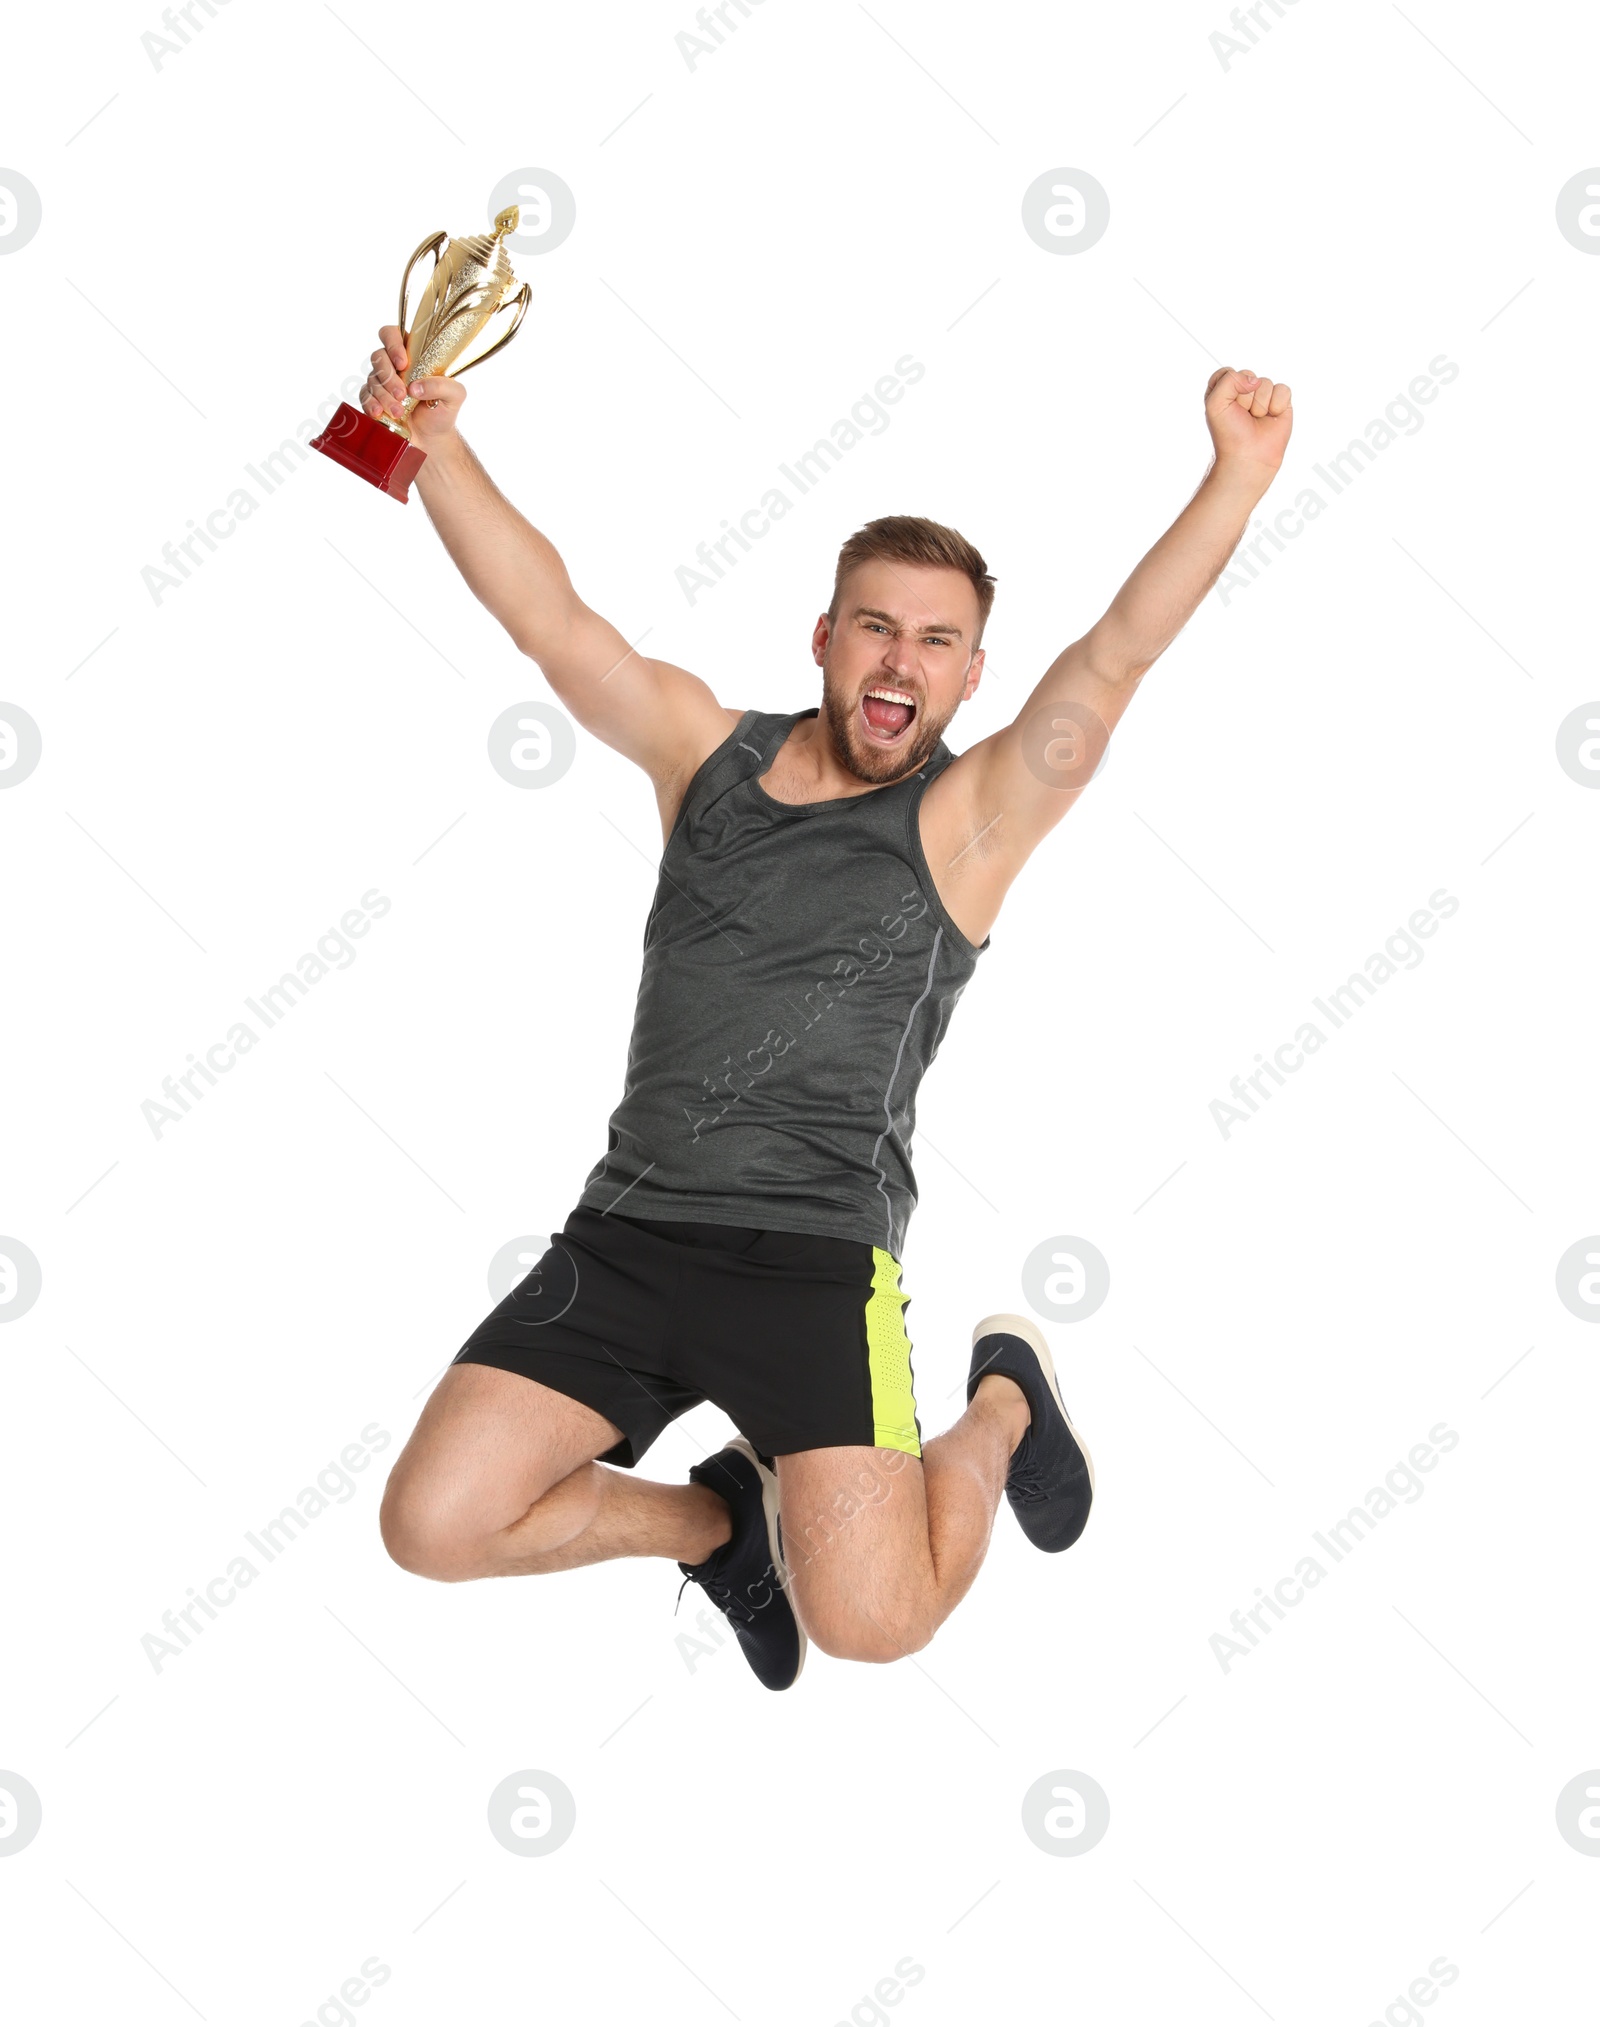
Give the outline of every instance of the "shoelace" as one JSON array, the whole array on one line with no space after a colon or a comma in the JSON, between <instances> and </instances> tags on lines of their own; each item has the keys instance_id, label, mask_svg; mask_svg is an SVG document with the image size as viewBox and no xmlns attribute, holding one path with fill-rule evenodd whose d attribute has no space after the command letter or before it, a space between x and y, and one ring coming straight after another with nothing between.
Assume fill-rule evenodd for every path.
<instances>
[{"instance_id":1,"label":"shoelace","mask_svg":"<svg viewBox=\"0 0 1600 2027\"><path fill-rule=\"evenodd\" d=\"M1047 1497L1041 1470L1033 1457L1032 1431L1028 1431L1012 1461L1005 1488L1009 1499L1026 1503L1037 1503Z\"/></svg>"},{"instance_id":2,"label":"shoelace","mask_svg":"<svg viewBox=\"0 0 1600 2027\"><path fill-rule=\"evenodd\" d=\"M751 1608L739 1604L730 1586L715 1579L699 1579L687 1575L683 1578L674 1608L675 1617L684 1591L690 1582L700 1582L712 1602L736 1625L750 1625L755 1617Z\"/></svg>"},{"instance_id":3,"label":"shoelace","mask_svg":"<svg viewBox=\"0 0 1600 2027\"><path fill-rule=\"evenodd\" d=\"M1043 1471L1031 1456L1032 1446L1031 1431L1016 1454L1006 1485L1007 1496L1012 1500L1021 1503L1037 1503L1049 1499L1050 1493L1044 1481Z\"/></svg>"}]
</instances>

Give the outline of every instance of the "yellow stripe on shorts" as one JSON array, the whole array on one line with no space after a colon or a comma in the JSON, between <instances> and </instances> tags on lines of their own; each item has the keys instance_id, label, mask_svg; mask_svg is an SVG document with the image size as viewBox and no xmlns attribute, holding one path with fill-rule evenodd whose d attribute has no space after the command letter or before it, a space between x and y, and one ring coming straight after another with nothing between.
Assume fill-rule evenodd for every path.
<instances>
[{"instance_id":1,"label":"yellow stripe on shorts","mask_svg":"<svg viewBox=\"0 0 1600 2027\"><path fill-rule=\"evenodd\" d=\"M865 1311L869 1358L869 1371L875 1446L895 1449L920 1458L921 1450L911 1367L911 1345L905 1329L903 1311L910 1298L899 1287L900 1265L887 1251L873 1247L873 1286Z\"/></svg>"}]
</instances>

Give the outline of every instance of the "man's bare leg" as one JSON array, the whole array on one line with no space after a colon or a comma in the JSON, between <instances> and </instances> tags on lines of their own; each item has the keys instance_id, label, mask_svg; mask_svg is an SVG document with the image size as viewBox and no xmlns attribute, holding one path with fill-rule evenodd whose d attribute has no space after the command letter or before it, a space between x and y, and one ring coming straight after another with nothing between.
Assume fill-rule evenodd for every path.
<instances>
[{"instance_id":1,"label":"man's bare leg","mask_svg":"<svg viewBox=\"0 0 1600 2027\"><path fill-rule=\"evenodd\" d=\"M609 1419L573 1399L523 1377L484 1365L452 1365L440 1381L390 1475L380 1519L390 1556L408 1570L443 1581L558 1571L625 1556L659 1556L698 1564L731 1535L729 1509L718 1493L698 1484L672 1485L642 1479L592 1461L619 1441L622 1433Z\"/></svg>"},{"instance_id":2,"label":"man's bare leg","mask_svg":"<svg viewBox=\"0 0 1600 2027\"><path fill-rule=\"evenodd\" d=\"M987 1551L1012 1455L1030 1425L1030 1407L1019 1385L1001 1374L983 1377L967 1410L950 1430L924 1444L921 1461L897 1451L872 1447L842 1447L796 1453L777 1459L791 1599L811 1639L826 1652L844 1658L887 1662L925 1646L971 1585Z\"/></svg>"}]
</instances>

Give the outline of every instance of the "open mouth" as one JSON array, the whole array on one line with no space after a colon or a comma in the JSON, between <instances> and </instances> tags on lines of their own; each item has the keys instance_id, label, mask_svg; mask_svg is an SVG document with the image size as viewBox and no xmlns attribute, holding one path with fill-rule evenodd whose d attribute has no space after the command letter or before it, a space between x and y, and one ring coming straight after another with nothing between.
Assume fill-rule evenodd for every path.
<instances>
[{"instance_id":1,"label":"open mouth","mask_svg":"<svg viewBox=\"0 0 1600 2027\"><path fill-rule=\"evenodd\" d=\"M861 715L873 744L892 745L905 735L915 719L917 708L915 699L908 693L891 686L874 686L863 695L860 707Z\"/></svg>"}]
</instances>

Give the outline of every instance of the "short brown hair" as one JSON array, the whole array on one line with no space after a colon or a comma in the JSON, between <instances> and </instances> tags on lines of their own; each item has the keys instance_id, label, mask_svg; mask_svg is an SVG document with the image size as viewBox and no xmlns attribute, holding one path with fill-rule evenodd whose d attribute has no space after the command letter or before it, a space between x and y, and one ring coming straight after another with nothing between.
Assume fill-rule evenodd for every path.
<instances>
[{"instance_id":1,"label":"short brown hair","mask_svg":"<svg viewBox=\"0 0 1600 2027\"><path fill-rule=\"evenodd\" d=\"M868 523L846 540L838 556L833 594L827 614L831 625L837 622L841 585L850 571L866 561L876 560L955 569L968 577L974 587L978 608L978 626L973 648L980 643L995 597L996 583L979 551L956 530L923 517L898 515L882 517Z\"/></svg>"}]
</instances>

